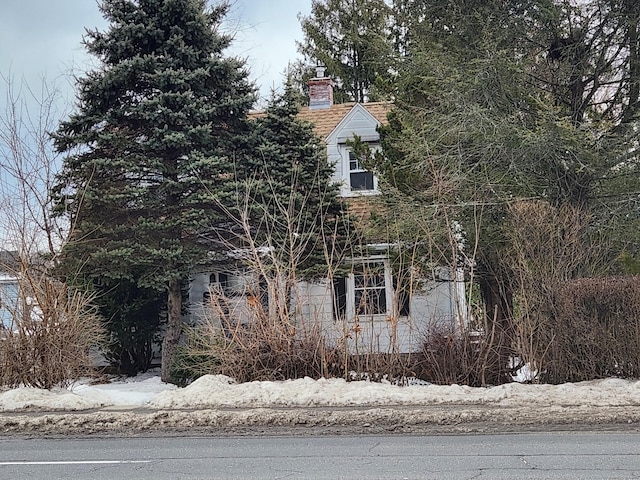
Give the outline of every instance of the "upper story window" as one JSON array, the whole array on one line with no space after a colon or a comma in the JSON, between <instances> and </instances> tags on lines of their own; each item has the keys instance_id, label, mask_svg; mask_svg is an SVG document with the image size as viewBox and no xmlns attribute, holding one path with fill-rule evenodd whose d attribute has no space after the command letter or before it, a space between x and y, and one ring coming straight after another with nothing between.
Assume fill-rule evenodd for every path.
<instances>
[{"instance_id":1,"label":"upper story window","mask_svg":"<svg viewBox=\"0 0 640 480\"><path fill-rule=\"evenodd\" d=\"M349 178L351 191L370 191L375 190L374 180L374 176L373 172L368 171L362 166L360 161L353 151L349 151Z\"/></svg>"},{"instance_id":2,"label":"upper story window","mask_svg":"<svg viewBox=\"0 0 640 480\"><path fill-rule=\"evenodd\" d=\"M378 179L374 172L366 169L361 159L347 146L342 146L341 150L342 162L341 168L342 184L341 194L346 197L351 196L378 194Z\"/></svg>"}]
</instances>

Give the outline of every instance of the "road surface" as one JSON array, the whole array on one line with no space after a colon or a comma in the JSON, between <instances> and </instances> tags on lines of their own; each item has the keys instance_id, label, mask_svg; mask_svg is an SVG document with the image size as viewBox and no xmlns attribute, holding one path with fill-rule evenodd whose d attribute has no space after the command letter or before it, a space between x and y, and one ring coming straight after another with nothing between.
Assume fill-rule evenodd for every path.
<instances>
[{"instance_id":1,"label":"road surface","mask_svg":"<svg viewBox=\"0 0 640 480\"><path fill-rule=\"evenodd\" d=\"M437 479L625 479L640 478L640 433L553 432L549 433L490 435L446 435L424 436L411 435L286 437L137 437L28 439L16 437L0 437L0 478L7 479L152 479L156 480L195 479Z\"/></svg>"}]
</instances>

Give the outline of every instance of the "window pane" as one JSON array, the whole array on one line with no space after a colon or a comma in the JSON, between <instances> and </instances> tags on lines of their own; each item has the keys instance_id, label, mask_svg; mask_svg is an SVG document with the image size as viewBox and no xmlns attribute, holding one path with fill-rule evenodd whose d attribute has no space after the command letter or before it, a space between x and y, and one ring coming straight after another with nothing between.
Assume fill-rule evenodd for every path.
<instances>
[{"instance_id":1,"label":"window pane","mask_svg":"<svg viewBox=\"0 0 640 480\"><path fill-rule=\"evenodd\" d=\"M333 280L334 303L334 319L337 320L342 319L346 316L347 300L347 287L346 278L337 278Z\"/></svg>"},{"instance_id":2,"label":"window pane","mask_svg":"<svg viewBox=\"0 0 640 480\"><path fill-rule=\"evenodd\" d=\"M361 168L359 162L357 158L353 152L349 152L349 161L350 169L351 171L356 170L361 170Z\"/></svg>"},{"instance_id":3,"label":"window pane","mask_svg":"<svg viewBox=\"0 0 640 480\"><path fill-rule=\"evenodd\" d=\"M350 180L351 190L355 191L368 190L374 190L373 173L371 172L356 172L350 174Z\"/></svg>"},{"instance_id":4,"label":"window pane","mask_svg":"<svg viewBox=\"0 0 640 480\"><path fill-rule=\"evenodd\" d=\"M354 303L356 315L376 315L385 314L387 310L386 299L386 288L384 266L382 263L374 262L362 266L360 272L354 274Z\"/></svg>"},{"instance_id":5,"label":"window pane","mask_svg":"<svg viewBox=\"0 0 640 480\"><path fill-rule=\"evenodd\" d=\"M351 170L364 170L364 169L360 163L360 161L353 152L349 152L350 171Z\"/></svg>"},{"instance_id":6,"label":"window pane","mask_svg":"<svg viewBox=\"0 0 640 480\"><path fill-rule=\"evenodd\" d=\"M354 295L355 305L355 311L356 315L374 315L385 314L387 310L386 305L386 301L385 288L380 289L376 289L356 290Z\"/></svg>"},{"instance_id":7,"label":"window pane","mask_svg":"<svg viewBox=\"0 0 640 480\"><path fill-rule=\"evenodd\" d=\"M368 276L368 286L373 287L385 288L385 281L384 272L380 272L373 274L373 273Z\"/></svg>"},{"instance_id":8,"label":"window pane","mask_svg":"<svg viewBox=\"0 0 640 480\"><path fill-rule=\"evenodd\" d=\"M376 309L376 314L385 314L387 310L386 301L386 292L384 288L381 289L369 290L371 294L371 303L375 305Z\"/></svg>"}]
</instances>

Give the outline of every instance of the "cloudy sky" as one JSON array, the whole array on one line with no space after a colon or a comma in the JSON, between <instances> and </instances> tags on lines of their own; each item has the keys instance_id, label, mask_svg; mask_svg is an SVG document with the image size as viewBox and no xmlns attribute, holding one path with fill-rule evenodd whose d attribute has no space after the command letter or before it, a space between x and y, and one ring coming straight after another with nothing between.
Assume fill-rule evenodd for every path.
<instances>
[{"instance_id":1,"label":"cloudy sky","mask_svg":"<svg viewBox=\"0 0 640 480\"><path fill-rule=\"evenodd\" d=\"M100 14L95 0L0 0L0 75L12 78L14 83L23 79L36 88L44 77L50 85L53 81L68 99L74 99L69 73L80 74L87 69L90 59L85 53L81 43L85 28L105 29L107 24ZM233 0L226 27L235 33L235 40L230 53L247 59L253 79L260 88L262 96L268 96L270 89L281 85L284 72L289 61L298 58L295 44L302 36L297 14L309 15L312 0Z\"/></svg>"}]
</instances>

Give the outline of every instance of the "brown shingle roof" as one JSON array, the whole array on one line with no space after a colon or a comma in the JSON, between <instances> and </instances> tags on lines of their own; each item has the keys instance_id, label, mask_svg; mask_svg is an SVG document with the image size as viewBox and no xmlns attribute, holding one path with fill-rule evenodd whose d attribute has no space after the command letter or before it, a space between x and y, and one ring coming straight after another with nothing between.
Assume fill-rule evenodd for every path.
<instances>
[{"instance_id":1,"label":"brown shingle roof","mask_svg":"<svg viewBox=\"0 0 640 480\"><path fill-rule=\"evenodd\" d=\"M330 108L322 109L311 109L307 107L302 108L298 115L302 119L308 121L314 125L314 129L317 134L323 138L327 138L340 122L350 111L354 107L355 103L334 104ZM387 114L391 109L393 105L389 102L372 102L361 104L382 124L387 124Z\"/></svg>"},{"instance_id":2,"label":"brown shingle roof","mask_svg":"<svg viewBox=\"0 0 640 480\"><path fill-rule=\"evenodd\" d=\"M308 107L303 107L299 113L298 117L313 124L316 134L325 139L326 139L342 120L356 104L354 103L333 104L330 108L312 110ZM391 111L392 103L388 102L372 102L361 104L382 124L387 124L387 114ZM251 121L261 117L266 113L262 111L254 111L249 113L248 117Z\"/></svg>"}]
</instances>

